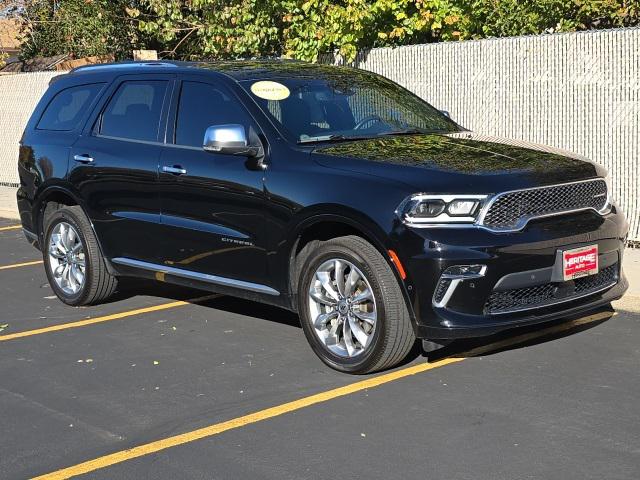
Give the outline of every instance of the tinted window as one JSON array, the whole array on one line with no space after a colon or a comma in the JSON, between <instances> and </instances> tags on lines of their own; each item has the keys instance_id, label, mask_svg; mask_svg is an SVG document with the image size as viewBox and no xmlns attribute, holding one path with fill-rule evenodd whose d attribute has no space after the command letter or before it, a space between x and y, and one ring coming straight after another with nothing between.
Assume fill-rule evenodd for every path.
<instances>
[{"instance_id":1,"label":"tinted window","mask_svg":"<svg viewBox=\"0 0 640 480\"><path fill-rule=\"evenodd\" d=\"M240 83L267 114L282 126L294 140L302 143L306 142L325 141L334 137L355 137L359 138L417 132L434 133L447 133L459 131L457 124L430 105L400 86L379 76L367 72L337 69L330 72L322 70L316 78L279 78L269 79L280 86L285 95L281 100L272 100L270 96L254 92L252 88L256 81L244 81Z\"/></svg>"},{"instance_id":2,"label":"tinted window","mask_svg":"<svg viewBox=\"0 0 640 480\"><path fill-rule=\"evenodd\" d=\"M197 147L202 147L205 131L209 126L235 123L248 126L250 122L249 117L244 108L237 100L220 88L209 84L188 81L183 83L180 97L176 125L175 144Z\"/></svg>"},{"instance_id":3,"label":"tinted window","mask_svg":"<svg viewBox=\"0 0 640 480\"><path fill-rule=\"evenodd\" d=\"M131 139L149 141L156 141L157 139L162 108L167 82L163 81L129 81L121 84L104 111L101 122L100 133L103 135Z\"/></svg>"},{"instance_id":4,"label":"tinted window","mask_svg":"<svg viewBox=\"0 0 640 480\"><path fill-rule=\"evenodd\" d=\"M46 130L65 131L72 130L77 127L82 115L89 107L100 91L104 84L95 84L81 85L65 89L56 94L46 108L37 126L38 129Z\"/></svg>"}]
</instances>

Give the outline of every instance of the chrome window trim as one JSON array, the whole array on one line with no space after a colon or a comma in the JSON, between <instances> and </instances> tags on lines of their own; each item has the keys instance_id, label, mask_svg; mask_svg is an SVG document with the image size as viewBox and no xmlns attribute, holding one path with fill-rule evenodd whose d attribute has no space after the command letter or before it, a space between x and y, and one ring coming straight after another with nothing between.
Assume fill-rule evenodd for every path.
<instances>
[{"instance_id":1,"label":"chrome window trim","mask_svg":"<svg viewBox=\"0 0 640 480\"><path fill-rule=\"evenodd\" d=\"M160 265L133 259L121 257L117 257L110 260L116 264L138 268L155 272L173 275L183 278L190 279L227 287L232 287L254 292L276 296L281 295L278 291L268 286L219 276L195 272L178 268Z\"/></svg>"}]
</instances>

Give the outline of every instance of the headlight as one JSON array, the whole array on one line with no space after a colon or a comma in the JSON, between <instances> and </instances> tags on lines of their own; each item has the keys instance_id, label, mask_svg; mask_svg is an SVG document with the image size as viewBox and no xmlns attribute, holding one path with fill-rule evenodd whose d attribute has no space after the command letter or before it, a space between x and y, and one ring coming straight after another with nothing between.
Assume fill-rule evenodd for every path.
<instances>
[{"instance_id":1,"label":"headlight","mask_svg":"<svg viewBox=\"0 0 640 480\"><path fill-rule=\"evenodd\" d=\"M606 202L603 208L598 212L602 215L610 213L612 209L613 199L613 189L612 180L610 175L607 171L607 174L605 180L607 187L607 197Z\"/></svg>"},{"instance_id":2,"label":"headlight","mask_svg":"<svg viewBox=\"0 0 640 480\"><path fill-rule=\"evenodd\" d=\"M396 214L406 223L412 225L423 225L449 223L474 223L488 196L486 195L442 195L416 194L404 200L396 210Z\"/></svg>"}]
</instances>

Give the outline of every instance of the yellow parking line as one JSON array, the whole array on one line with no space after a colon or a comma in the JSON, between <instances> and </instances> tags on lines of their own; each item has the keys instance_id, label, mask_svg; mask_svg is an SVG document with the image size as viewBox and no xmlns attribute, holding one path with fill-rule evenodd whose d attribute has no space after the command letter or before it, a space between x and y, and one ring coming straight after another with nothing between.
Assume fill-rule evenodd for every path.
<instances>
[{"instance_id":1,"label":"yellow parking line","mask_svg":"<svg viewBox=\"0 0 640 480\"><path fill-rule=\"evenodd\" d=\"M15 264L9 265L0 266L0 270L12 269L16 268L29 266L42 264L44 260L35 260L37 261L32 261Z\"/></svg>"},{"instance_id":2,"label":"yellow parking line","mask_svg":"<svg viewBox=\"0 0 640 480\"><path fill-rule=\"evenodd\" d=\"M10 226L0 227L0 231L4 231L21 229L22 227L22 225L14 225Z\"/></svg>"},{"instance_id":3,"label":"yellow parking line","mask_svg":"<svg viewBox=\"0 0 640 480\"><path fill-rule=\"evenodd\" d=\"M317 404L372 388L406 377L462 361L468 357L450 357L430 363L423 363L326 391L229 420L184 433L136 446L36 477L34 480L53 480L66 479L91 472L164 450L220 434L226 431L239 428L276 417ZM559 325L554 326L529 334L520 335L465 352L469 355L478 355L514 344L551 334L559 333L572 328L605 319L611 316L612 312L602 312Z\"/></svg>"},{"instance_id":4,"label":"yellow parking line","mask_svg":"<svg viewBox=\"0 0 640 480\"><path fill-rule=\"evenodd\" d=\"M213 294L185 301L176 301L153 306L136 309L99 317L86 319L84 320L50 326L37 329L19 332L0 336L0 342L1 342L59 331L91 325L120 319L132 316L174 308L215 298L221 295Z\"/></svg>"},{"instance_id":5,"label":"yellow parking line","mask_svg":"<svg viewBox=\"0 0 640 480\"><path fill-rule=\"evenodd\" d=\"M84 474L136 458L205 438L214 436L227 431L279 416L340 397L352 394L367 389L376 387L399 379L462 361L462 358L451 358L432 363L423 363L363 380L341 387L326 391L262 410L189 432L144 444L97 458L89 461L40 476L34 480L42 480L65 479L75 476Z\"/></svg>"}]
</instances>

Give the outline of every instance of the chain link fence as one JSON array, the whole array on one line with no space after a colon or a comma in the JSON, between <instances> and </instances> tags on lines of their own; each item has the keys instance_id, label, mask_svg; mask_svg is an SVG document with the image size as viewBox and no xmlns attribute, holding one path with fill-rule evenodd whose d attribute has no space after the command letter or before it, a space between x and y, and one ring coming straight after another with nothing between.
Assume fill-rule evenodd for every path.
<instances>
[{"instance_id":1,"label":"chain link fence","mask_svg":"<svg viewBox=\"0 0 640 480\"><path fill-rule=\"evenodd\" d=\"M447 110L456 121L479 134L529 141L577 152L603 165L612 173L614 194L631 223L630 240L640 241L640 51L640 28L444 43L377 49L359 53L354 66L379 73L398 82L440 109ZM3 98L0 120L0 185L18 185L16 166L19 139L30 114L52 77L60 74L48 72L0 76L0 88ZM321 62L342 64L339 58L324 57Z\"/></svg>"}]
</instances>

